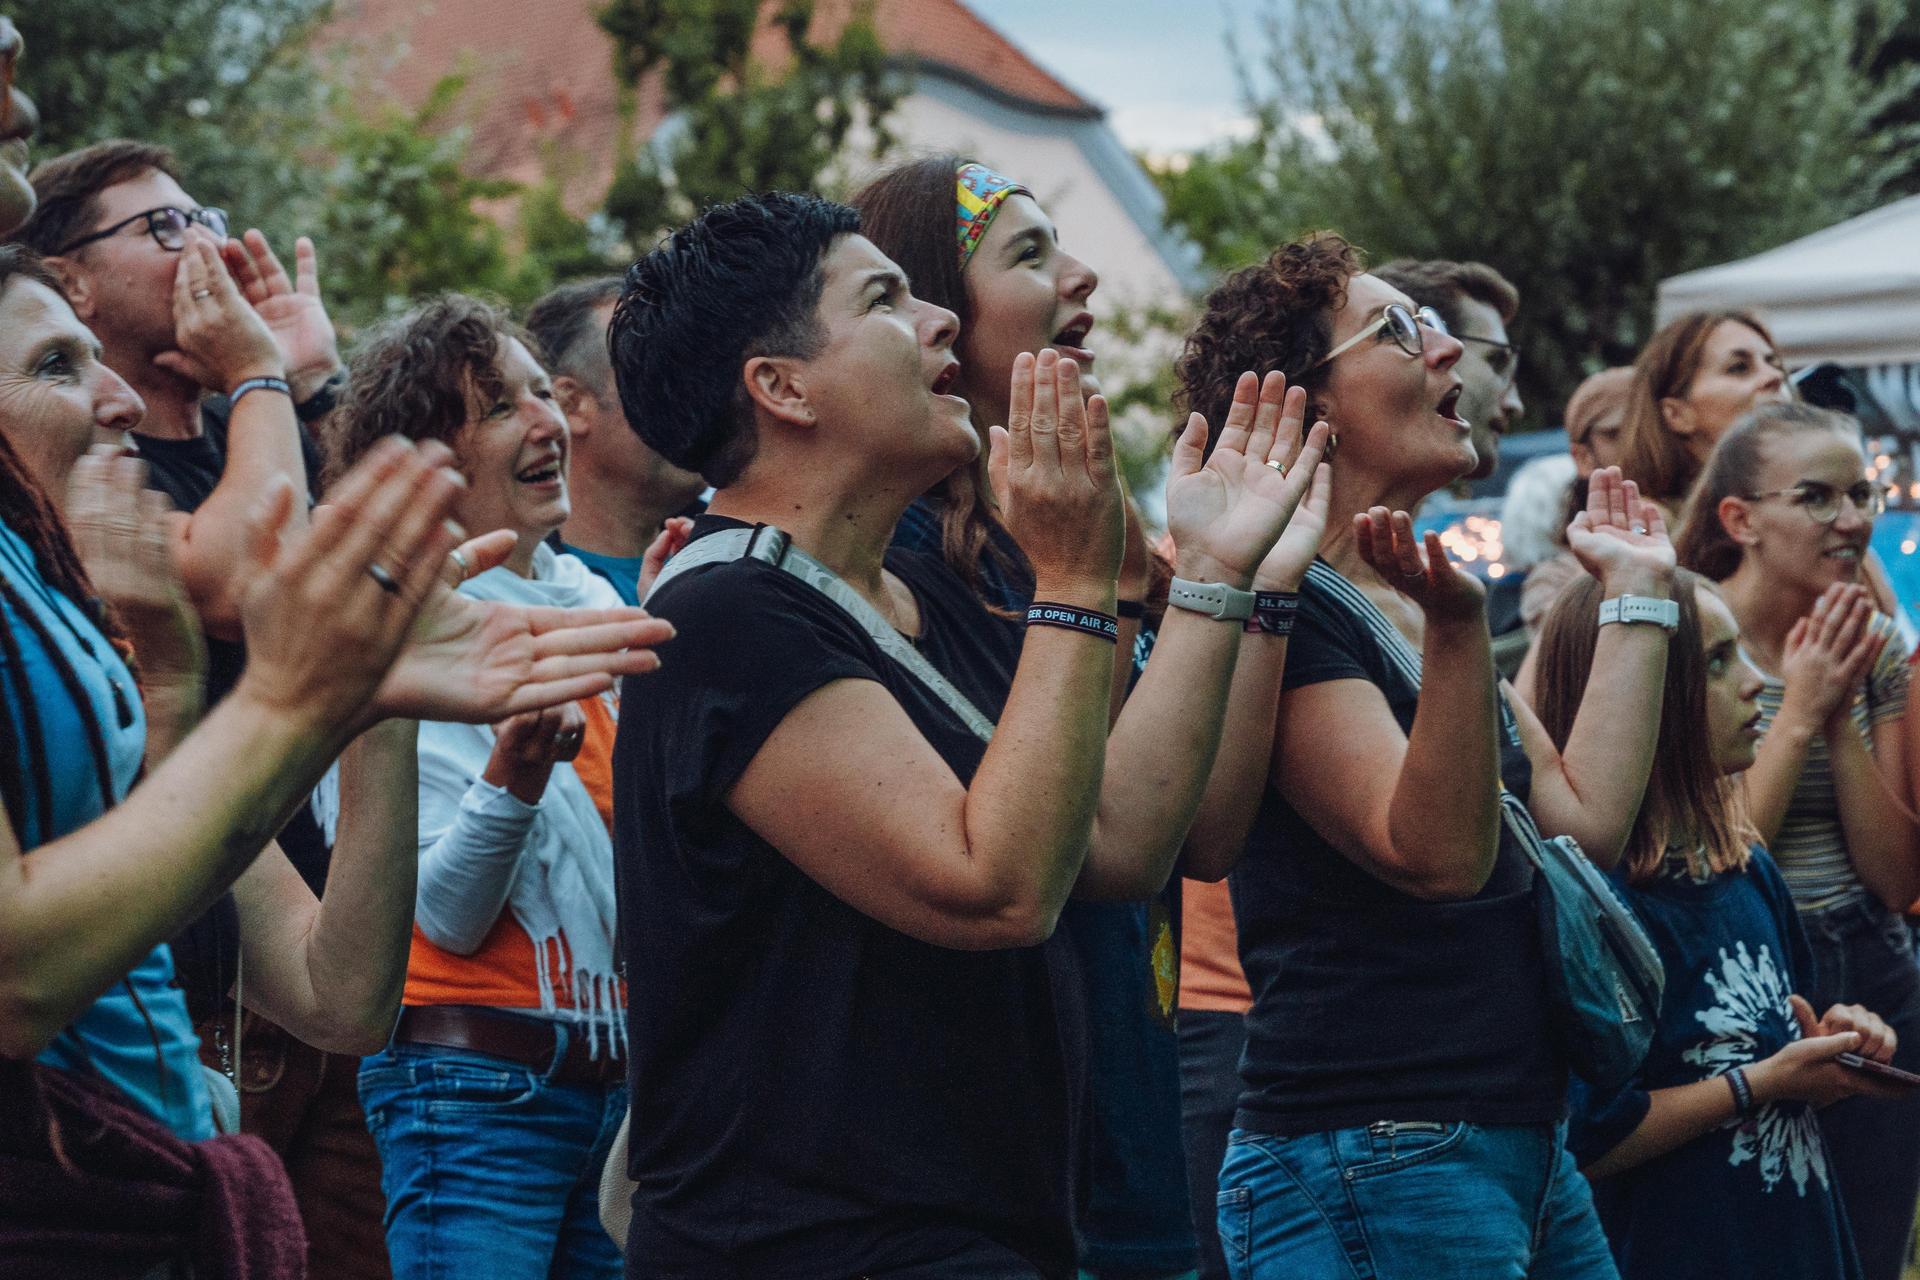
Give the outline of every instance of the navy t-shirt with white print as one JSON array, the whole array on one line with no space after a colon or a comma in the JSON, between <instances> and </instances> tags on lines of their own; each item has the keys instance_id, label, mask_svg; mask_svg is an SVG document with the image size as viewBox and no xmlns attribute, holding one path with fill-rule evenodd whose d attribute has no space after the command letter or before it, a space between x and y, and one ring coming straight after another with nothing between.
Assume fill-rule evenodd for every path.
<instances>
[{"instance_id":1,"label":"navy t-shirt with white print","mask_svg":"<svg viewBox=\"0 0 1920 1280\"><path fill-rule=\"evenodd\" d=\"M1594 1181L1595 1199L1624 1280L1854 1280L1861 1274L1815 1112L1805 1103L1779 1101L1624 1172ZM1623 1141L1648 1114L1650 1091L1693 1083L1768 1058L1800 1036L1787 999L1810 982L1813 963L1789 893L1772 858L1756 845L1748 868L1694 880L1681 865L1637 886L1616 872L1613 880L1655 944L1666 970L1666 984L1656 1036L1643 1066L1626 1088L1612 1097L1597 1097L1577 1078L1573 1081L1569 1146L1584 1165Z\"/></svg>"}]
</instances>

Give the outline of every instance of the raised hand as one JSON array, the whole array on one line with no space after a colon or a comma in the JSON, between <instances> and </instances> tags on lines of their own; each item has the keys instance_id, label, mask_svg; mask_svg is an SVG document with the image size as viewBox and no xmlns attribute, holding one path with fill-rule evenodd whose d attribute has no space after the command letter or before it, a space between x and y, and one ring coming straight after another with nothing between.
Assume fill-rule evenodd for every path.
<instances>
[{"instance_id":1,"label":"raised hand","mask_svg":"<svg viewBox=\"0 0 1920 1280\"><path fill-rule=\"evenodd\" d=\"M685 517L671 517L664 522L661 532L650 543L643 556L637 587L638 598L644 600L668 560L690 541L694 523L692 519Z\"/></svg>"},{"instance_id":2,"label":"raised hand","mask_svg":"<svg viewBox=\"0 0 1920 1280\"><path fill-rule=\"evenodd\" d=\"M296 399L302 399L341 366L336 331L321 299L315 249L311 240L302 236L295 241L295 275L291 280L261 231L250 228L240 240L228 240L221 253L246 299L266 325L280 349Z\"/></svg>"},{"instance_id":3,"label":"raised hand","mask_svg":"<svg viewBox=\"0 0 1920 1280\"><path fill-rule=\"evenodd\" d=\"M180 519L165 495L145 487L146 463L112 446L98 445L77 461L70 476L65 516L77 552L92 584L130 635L144 685L197 685L204 672L205 652L202 630L178 573L170 547L173 528Z\"/></svg>"},{"instance_id":4,"label":"raised hand","mask_svg":"<svg viewBox=\"0 0 1920 1280\"><path fill-rule=\"evenodd\" d=\"M990 473L1005 476L1004 520L1034 569L1036 584L1054 593L1063 587L1104 595L1113 592L1123 550L1124 496L1117 476L1105 398L1097 395L1083 402L1077 364L1049 349L1034 355L1022 353L1014 361L1008 426L990 428Z\"/></svg>"},{"instance_id":5,"label":"raised hand","mask_svg":"<svg viewBox=\"0 0 1920 1280\"><path fill-rule=\"evenodd\" d=\"M1318 477L1328 435L1323 423L1301 445L1306 395L1300 388L1288 389L1282 374L1270 372L1263 382L1249 371L1237 383L1233 402L1213 450L1203 458L1208 427L1203 415L1192 414L1175 445L1165 492L1169 532L1180 555L1182 575L1246 586L1264 566L1274 584L1261 583L1264 589L1292 589L1316 551L1325 521L1324 500L1318 512L1318 528L1312 512L1271 566L1264 565Z\"/></svg>"},{"instance_id":6,"label":"raised hand","mask_svg":"<svg viewBox=\"0 0 1920 1280\"><path fill-rule=\"evenodd\" d=\"M1424 551L1414 532L1410 514L1375 506L1366 513L1355 515L1353 523L1357 554L1389 584L1418 603L1430 621L1448 623L1484 622L1486 591L1478 579L1450 562L1436 532L1426 533Z\"/></svg>"},{"instance_id":7,"label":"raised hand","mask_svg":"<svg viewBox=\"0 0 1920 1280\"><path fill-rule=\"evenodd\" d=\"M1873 611L1871 595L1861 584L1832 584L1822 593L1806 616L1796 621L1785 641L1781 665L1785 686L1781 715L1820 729L1849 711L1855 696L1886 643L1887 633L1870 628Z\"/></svg>"},{"instance_id":8,"label":"raised hand","mask_svg":"<svg viewBox=\"0 0 1920 1280\"><path fill-rule=\"evenodd\" d=\"M154 365L188 378L209 389L226 393L246 378L285 375L286 363L266 324L244 298L215 249L201 236L189 236L176 265L173 301L175 348L152 357Z\"/></svg>"},{"instance_id":9,"label":"raised hand","mask_svg":"<svg viewBox=\"0 0 1920 1280\"><path fill-rule=\"evenodd\" d=\"M1609 594L1669 595L1676 565L1676 555L1658 505L1641 499L1636 482L1623 479L1620 467L1597 469L1590 478L1587 508L1577 514L1567 532L1569 548L1587 571L1603 584Z\"/></svg>"}]
</instances>

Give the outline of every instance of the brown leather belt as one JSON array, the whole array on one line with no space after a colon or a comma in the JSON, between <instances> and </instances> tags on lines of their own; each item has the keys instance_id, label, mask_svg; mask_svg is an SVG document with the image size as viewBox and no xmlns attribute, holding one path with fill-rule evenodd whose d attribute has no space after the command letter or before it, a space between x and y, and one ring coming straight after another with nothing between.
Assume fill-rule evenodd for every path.
<instances>
[{"instance_id":1,"label":"brown leather belt","mask_svg":"<svg viewBox=\"0 0 1920 1280\"><path fill-rule=\"evenodd\" d=\"M404 1006L393 1034L394 1041L470 1051L504 1059L545 1074L552 1066L551 1083L602 1089L625 1081L625 1064L605 1051L599 1060L589 1056L589 1038L584 1028L569 1031L565 1056L554 1066L558 1029L544 1020L509 1014L479 1006L449 1005Z\"/></svg>"}]
</instances>

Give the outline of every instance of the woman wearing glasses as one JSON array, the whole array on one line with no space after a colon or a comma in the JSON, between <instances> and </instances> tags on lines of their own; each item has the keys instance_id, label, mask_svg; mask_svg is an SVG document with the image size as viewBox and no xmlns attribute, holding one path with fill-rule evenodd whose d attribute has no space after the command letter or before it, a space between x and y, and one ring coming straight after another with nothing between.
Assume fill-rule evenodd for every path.
<instances>
[{"instance_id":1,"label":"woman wearing glasses","mask_svg":"<svg viewBox=\"0 0 1920 1280\"><path fill-rule=\"evenodd\" d=\"M1861 1003L1880 1012L1902 1038L1896 1066L1920 1070L1920 974L1901 912L1920 895L1920 836L1911 820L1903 731L1908 679L1907 653L1891 622L1874 611L1862 574L1874 518L1884 509L1884 492L1867 478L1858 425L1848 417L1802 404L1765 404L1738 420L1707 460L1678 549L1685 565L1717 581L1739 622L1745 654L1765 678L1759 708L1765 735L1746 784L1755 824L1780 865L1812 947L1815 964L1813 1004ZM1900 1275L1920 1184L1920 1099L1898 1102L1858 1099L1835 1105L1821 1115L1868 1280L1892 1280Z\"/></svg>"},{"instance_id":2,"label":"woman wearing glasses","mask_svg":"<svg viewBox=\"0 0 1920 1280\"><path fill-rule=\"evenodd\" d=\"M1448 563L1434 535L1417 543L1407 511L1474 465L1468 425L1458 416L1460 343L1421 318L1404 294L1364 270L1356 249L1325 233L1281 248L1216 289L1177 366L1187 407L1207 415L1230 397L1239 368L1276 369L1307 390L1308 412L1332 425L1338 444L1328 538L1303 584L1279 705L1276 748L1260 813L1238 865L1187 866L1214 879L1231 869L1242 961L1254 996L1242 1066L1244 1089L1219 1184L1219 1233L1234 1280L1304 1276L1609 1278L1616 1274L1587 1189L1561 1146L1568 1065L1552 1034L1534 881L1525 852L1501 820L1501 790L1510 790L1550 833L1575 835L1604 867L1618 858L1649 776L1669 635L1661 625L1606 625L1597 640L1592 698L1560 752L1528 709L1496 685L1481 585ZM1668 612L1675 558L1659 516L1611 469L1596 474L1589 506L1569 529L1569 545L1612 598L1643 597L1633 614Z\"/></svg>"}]
</instances>

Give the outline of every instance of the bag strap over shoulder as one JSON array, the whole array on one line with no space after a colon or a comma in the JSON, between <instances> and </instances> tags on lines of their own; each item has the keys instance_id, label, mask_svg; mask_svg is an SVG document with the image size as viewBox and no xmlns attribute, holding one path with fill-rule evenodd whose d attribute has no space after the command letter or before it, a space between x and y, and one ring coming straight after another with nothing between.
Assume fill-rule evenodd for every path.
<instances>
[{"instance_id":1,"label":"bag strap over shoulder","mask_svg":"<svg viewBox=\"0 0 1920 1280\"><path fill-rule=\"evenodd\" d=\"M888 657L906 669L936 696L983 742L991 739L994 723L979 710L862 597L821 562L793 544L789 535L776 527L764 524L748 529L728 529L704 536L675 554L656 579L646 598L651 599L668 580L691 568L749 558L769 564L814 588L848 614Z\"/></svg>"}]
</instances>

